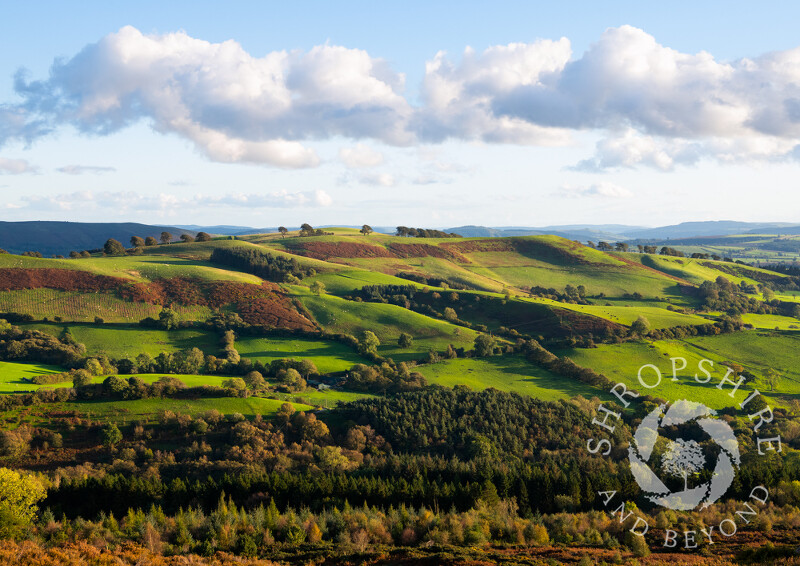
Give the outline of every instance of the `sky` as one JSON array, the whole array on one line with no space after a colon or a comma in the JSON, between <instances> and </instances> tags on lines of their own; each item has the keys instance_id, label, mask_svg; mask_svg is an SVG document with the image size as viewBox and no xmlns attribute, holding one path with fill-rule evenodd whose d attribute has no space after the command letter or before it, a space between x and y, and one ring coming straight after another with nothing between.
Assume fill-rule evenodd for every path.
<instances>
[{"instance_id":1,"label":"sky","mask_svg":"<svg viewBox=\"0 0 800 566\"><path fill-rule=\"evenodd\" d=\"M800 40L796 32L800 3L704 2L228 2L87 2L4 2L0 36L0 220L57 220L271 227L284 224L450 227L465 225L528 226L614 223L649 226L704 220L800 222Z\"/></svg>"}]
</instances>

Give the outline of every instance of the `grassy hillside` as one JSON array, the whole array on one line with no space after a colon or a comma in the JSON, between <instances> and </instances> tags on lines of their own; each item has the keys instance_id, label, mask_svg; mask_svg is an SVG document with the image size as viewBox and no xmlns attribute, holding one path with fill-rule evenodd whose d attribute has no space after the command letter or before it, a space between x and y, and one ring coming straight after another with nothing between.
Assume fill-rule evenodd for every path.
<instances>
[{"instance_id":1,"label":"grassy hillside","mask_svg":"<svg viewBox=\"0 0 800 566\"><path fill-rule=\"evenodd\" d=\"M219 335L205 331L190 329L176 329L168 331L124 325L54 324L35 323L22 325L23 328L31 328L43 331L55 336L60 336L67 328L76 341L85 345L89 355L105 354L113 358L134 358L140 353L144 352L156 357L161 351L171 353L188 348L197 347L207 353L215 354L220 350Z\"/></svg>"},{"instance_id":2,"label":"grassy hillside","mask_svg":"<svg viewBox=\"0 0 800 566\"><path fill-rule=\"evenodd\" d=\"M358 335L366 329L375 333L382 343L379 349L381 355L393 357L397 360L415 359L425 354L430 350L444 351L449 343L457 347L471 348L478 332L425 316L391 304L359 303L328 295L317 296L306 293L297 295L303 304L326 330L332 332ZM413 346L408 349L402 349L396 343L402 332L410 333L414 339Z\"/></svg>"},{"instance_id":3,"label":"grassy hillside","mask_svg":"<svg viewBox=\"0 0 800 566\"><path fill-rule=\"evenodd\" d=\"M253 249L292 258L315 273L297 282L275 286L312 318L322 331L358 335L368 329L380 338L379 354L397 361L424 359L430 350L444 351L449 344L470 350L479 332L432 315L423 306L441 313L452 307L461 321L496 332L504 327L549 339L591 332L595 338L606 336L609 328L620 335L641 315L656 329L709 324L721 313L686 314L666 309L670 306L692 306L696 300L678 289L722 277L752 284L782 276L764 270L723 262L627 253L605 253L556 236L497 238L407 238L378 234L365 237L353 229L330 229L331 235L315 237L269 234L147 247L142 255L71 260L39 259L9 255L0 255L0 268L56 268L118 278L135 285L177 280L261 285L259 277L208 262L215 247ZM163 305L125 300L115 291L95 292L39 288L0 291L0 311L31 314L40 322L28 326L59 336L68 325L75 340L86 345L89 353L131 358L144 351L153 355L197 346L206 353L219 353L218 334L195 330L162 331L121 324L79 324L100 317L109 322L135 322L147 316L156 317ZM628 379L644 363L662 362L666 355L679 351L697 357L704 346L714 360L749 358L741 362L757 370L759 360L773 359L771 348L793 348L789 333L760 337L746 348L732 345L746 334L647 344L632 342L566 352L578 363L619 379ZM492 387L554 399L594 390L530 368L524 361L504 358L453 360L421 369L432 382L444 384L466 383L475 388ZM265 362L287 357L311 359L323 373L342 372L365 360L351 348L335 342L310 338L242 335L235 344L242 356ZM348 300L366 285L407 285L439 292L441 300L432 300L433 294L417 294L415 310L393 304ZM561 294L567 286L583 286L592 304L586 305L526 295L531 286L550 288ZM742 321L760 329L796 330L796 319L770 314L743 314ZM180 321L204 321L214 312L208 306L172 303ZM401 348L397 342L404 331L413 337L412 346ZM228 313L246 305L249 299L223 306ZM314 282L324 283L325 291L318 295L308 289ZM427 282L412 282L399 275L414 274ZM794 371L789 362L783 364L788 375ZM55 316L69 322L53 323ZM667 387L666 395L678 394Z\"/></svg>"},{"instance_id":4,"label":"grassy hillside","mask_svg":"<svg viewBox=\"0 0 800 566\"><path fill-rule=\"evenodd\" d=\"M309 359L314 362L321 373L341 372L350 369L354 364L366 362L353 349L334 341L294 337L251 337L247 336L239 338L234 345L242 356L267 364L276 359L286 358Z\"/></svg>"},{"instance_id":5,"label":"grassy hillside","mask_svg":"<svg viewBox=\"0 0 800 566\"><path fill-rule=\"evenodd\" d=\"M605 398L607 393L576 381L567 380L546 370L541 369L520 357L494 357L492 358L479 358L447 360L417 369L427 378L430 383L450 387L458 385L465 385L476 391L492 387L502 391L514 392L544 400L568 399L580 395L590 398L596 396Z\"/></svg>"}]
</instances>

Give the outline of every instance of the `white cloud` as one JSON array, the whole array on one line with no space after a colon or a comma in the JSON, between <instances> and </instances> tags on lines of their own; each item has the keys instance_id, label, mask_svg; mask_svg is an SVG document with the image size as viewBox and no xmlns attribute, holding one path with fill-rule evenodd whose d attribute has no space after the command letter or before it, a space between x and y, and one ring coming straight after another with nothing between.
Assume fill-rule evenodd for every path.
<instances>
[{"instance_id":1,"label":"white cloud","mask_svg":"<svg viewBox=\"0 0 800 566\"><path fill-rule=\"evenodd\" d=\"M616 199L633 197L633 193L629 190L613 183L607 182L602 182L586 186L577 186L563 185L555 195L558 196L565 196L574 198L587 197Z\"/></svg>"},{"instance_id":2,"label":"white cloud","mask_svg":"<svg viewBox=\"0 0 800 566\"><path fill-rule=\"evenodd\" d=\"M448 60L444 52L439 52L433 60L427 62L422 94L425 104L415 115L414 128L423 140L438 142L451 138L503 143L557 145L565 143L569 137L565 131L508 115L500 115L493 110L492 101L511 92L521 86L536 85L564 67L571 57L570 43L565 37L557 41L541 40L531 44L518 43L491 47L479 54L470 48L465 49L461 62L457 66Z\"/></svg>"},{"instance_id":3,"label":"white cloud","mask_svg":"<svg viewBox=\"0 0 800 566\"><path fill-rule=\"evenodd\" d=\"M19 159L12 159L0 158L0 174L7 174L16 175L26 173L34 173L38 171L38 167L32 165L27 160Z\"/></svg>"},{"instance_id":4,"label":"white cloud","mask_svg":"<svg viewBox=\"0 0 800 566\"><path fill-rule=\"evenodd\" d=\"M288 168L313 167L320 162L314 151L301 145L302 140L339 135L356 139L373 138L396 144L408 143L413 139L404 126L411 108L401 93L405 76L392 71L382 60L372 58L363 50L324 45L305 52L276 51L259 58L249 55L235 40L216 44L190 37L184 32L147 36L129 25L88 46L70 60L55 62L47 81L28 81L20 75L16 82L17 92L25 98L25 104L7 111L8 117L0 117L0 138L20 137L42 119L51 124L70 123L82 131L103 134L114 132L141 119L150 119L158 131L178 134L191 140L206 155L214 161L268 164Z\"/></svg>"},{"instance_id":5,"label":"white cloud","mask_svg":"<svg viewBox=\"0 0 800 566\"><path fill-rule=\"evenodd\" d=\"M158 132L176 134L190 140L208 159L229 163L267 164L287 168L315 167L321 161L308 141L336 138L360 141L371 140L391 145L438 144L449 139L494 143L557 145L569 143L572 132L598 131L603 137L593 156L576 165L578 169L593 170L646 166L666 171L708 158L721 162L800 160L800 48L732 61L719 61L707 52L690 54L671 49L640 29L624 26L609 29L576 59L566 38L493 46L480 52L467 48L457 62L441 52L426 64L419 106L412 106L404 94L405 76L363 50L325 44L306 51L275 51L256 58L234 41L212 43L188 36L185 32L148 36L128 26L89 45L71 59L56 60L47 79L31 81L21 72L14 83L22 104L0 104L0 145L11 140L30 142L68 123L87 133L105 135L142 120L150 121ZM383 162L380 153L360 143L341 150L339 157L350 168L375 167Z\"/></svg>"},{"instance_id":6,"label":"white cloud","mask_svg":"<svg viewBox=\"0 0 800 566\"><path fill-rule=\"evenodd\" d=\"M358 144L354 147L339 149L339 158L347 167L356 169L374 167L382 164L384 160L383 154L363 144Z\"/></svg>"},{"instance_id":7,"label":"white cloud","mask_svg":"<svg viewBox=\"0 0 800 566\"><path fill-rule=\"evenodd\" d=\"M67 165L57 169L57 171L67 174L74 175L81 175L86 173L101 174L111 172L116 172L116 168L104 166L93 166L71 165Z\"/></svg>"}]
</instances>

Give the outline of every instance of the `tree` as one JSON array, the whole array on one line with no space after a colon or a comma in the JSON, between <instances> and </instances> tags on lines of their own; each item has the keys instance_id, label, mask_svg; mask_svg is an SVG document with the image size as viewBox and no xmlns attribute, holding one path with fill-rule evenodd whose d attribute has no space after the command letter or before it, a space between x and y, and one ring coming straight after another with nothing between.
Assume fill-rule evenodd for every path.
<instances>
[{"instance_id":1,"label":"tree","mask_svg":"<svg viewBox=\"0 0 800 566\"><path fill-rule=\"evenodd\" d=\"M645 336L650 330L651 326L648 320L643 316L639 316L631 325L630 329L631 333L637 335L641 336Z\"/></svg>"},{"instance_id":2,"label":"tree","mask_svg":"<svg viewBox=\"0 0 800 566\"><path fill-rule=\"evenodd\" d=\"M37 503L46 496L46 490L43 484L35 476L24 474L5 468L0 468L0 538L14 538L25 533L34 521L38 510Z\"/></svg>"},{"instance_id":3,"label":"tree","mask_svg":"<svg viewBox=\"0 0 800 566\"><path fill-rule=\"evenodd\" d=\"M682 439L678 439L671 443L664 454L662 462L662 469L668 474L674 476L682 476L684 479L684 490L688 490L688 475L700 472L705 464L705 458L701 446L694 440L685 441Z\"/></svg>"},{"instance_id":4,"label":"tree","mask_svg":"<svg viewBox=\"0 0 800 566\"><path fill-rule=\"evenodd\" d=\"M360 230L360 234L361 233L366 236L373 232L373 230L370 226L365 224Z\"/></svg>"},{"instance_id":5,"label":"tree","mask_svg":"<svg viewBox=\"0 0 800 566\"><path fill-rule=\"evenodd\" d=\"M475 354L480 357L485 357L493 355L496 344L496 341L494 337L487 334L479 334L474 341Z\"/></svg>"},{"instance_id":6,"label":"tree","mask_svg":"<svg viewBox=\"0 0 800 566\"><path fill-rule=\"evenodd\" d=\"M774 391L775 388L779 383L782 377L781 374L772 368L768 368L765 372L762 379L763 383L768 386L770 391Z\"/></svg>"},{"instance_id":7,"label":"tree","mask_svg":"<svg viewBox=\"0 0 800 566\"><path fill-rule=\"evenodd\" d=\"M286 238L285 237L288 232L288 230L286 227L282 226L281 225L278 229L278 232L281 234L282 238Z\"/></svg>"},{"instance_id":8,"label":"tree","mask_svg":"<svg viewBox=\"0 0 800 566\"><path fill-rule=\"evenodd\" d=\"M176 327L178 323L177 313L170 308L166 307L160 311L159 315L158 326L166 330L170 330Z\"/></svg>"},{"instance_id":9,"label":"tree","mask_svg":"<svg viewBox=\"0 0 800 566\"><path fill-rule=\"evenodd\" d=\"M131 246L134 247L144 247L145 245L145 240L142 238L138 236L132 236L130 239Z\"/></svg>"},{"instance_id":10,"label":"tree","mask_svg":"<svg viewBox=\"0 0 800 566\"><path fill-rule=\"evenodd\" d=\"M180 235L180 239L185 243L191 243L195 241L195 238L188 234L185 233Z\"/></svg>"},{"instance_id":11,"label":"tree","mask_svg":"<svg viewBox=\"0 0 800 566\"><path fill-rule=\"evenodd\" d=\"M197 233L196 237L196 241L199 242L207 242L212 240L212 237L207 233L202 231Z\"/></svg>"},{"instance_id":12,"label":"tree","mask_svg":"<svg viewBox=\"0 0 800 566\"><path fill-rule=\"evenodd\" d=\"M103 428L101 431L101 438L103 445L109 448L113 448L117 444L123 440L123 436L116 424L112 423Z\"/></svg>"},{"instance_id":13,"label":"tree","mask_svg":"<svg viewBox=\"0 0 800 566\"><path fill-rule=\"evenodd\" d=\"M312 360L306 359L302 359L296 368L303 378L307 378L312 375L318 375L319 371L317 367Z\"/></svg>"},{"instance_id":14,"label":"tree","mask_svg":"<svg viewBox=\"0 0 800 566\"><path fill-rule=\"evenodd\" d=\"M444 315L445 319L452 322L457 320L458 317L456 311L452 308L447 306L444 310Z\"/></svg>"},{"instance_id":15,"label":"tree","mask_svg":"<svg viewBox=\"0 0 800 566\"><path fill-rule=\"evenodd\" d=\"M324 283L320 282L322 281L317 280L312 283L310 287L310 290L318 296L325 292L326 289Z\"/></svg>"},{"instance_id":16,"label":"tree","mask_svg":"<svg viewBox=\"0 0 800 566\"><path fill-rule=\"evenodd\" d=\"M90 384L92 380L92 376L90 372L84 369L79 369L74 372L72 377L73 387L77 389L78 388Z\"/></svg>"},{"instance_id":17,"label":"tree","mask_svg":"<svg viewBox=\"0 0 800 566\"><path fill-rule=\"evenodd\" d=\"M307 223L302 223L300 231L300 235L308 236L314 234L314 230L312 226L311 225Z\"/></svg>"},{"instance_id":18,"label":"tree","mask_svg":"<svg viewBox=\"0 0 800 566\"><path fill-rule=\"evenodd\" d=\"M85 370L91 375L97 376L102 375L103 371L102 364L95 358L88 358L85 363Z\"/></svg>"},{"instance_id":19,"label":"tree","mask_svg":"<svg viewBox=\"0 0 800 566\"><path fill-rule=\"evenodd\" d=\"M172 235L168 232L167 231L163 231L160 236L160 241L164 244L168 244L170 243L172 239Z\"/></svg>"},{"instance_id":20,"label":"tree","mask_svg":"<svg viewBox=\"0 0 800 566\"><path fill-rule=\"evenodd\" d=\"M149 247L150 246L154 246L158 245L158 241L152 236L147 236L145 239L145 245Z\"/></svg>"},{"instance_id":21,"label":"tree","mask_svg":"<svg viewBox=\"0 0 800 566\"><path fill-rule=\"evenodd\" d=\"M376 335L371 331L366 330L362 332L360 341L359 342L359 350L362 355L377 355L377 349L380 345L380 341Z\"/></svg>"},{"instance_id":22,"label":"tree","mask_svg":"<svg viewBox=\"0 0 800 566\"><path fill-rule=\"evenodd\" d=\"M254 390L263 389L267 384L261 373L257 371L250 371L243 378L246 384L249 389Z\"/></svg>"},{"instance_id":23,"label":"tree","mask_svg":"<svg viewBox=\"0 0 800 566\"><path fill-rule=\"evenodd\" d=\"M247 389L247 385L244 379L236 377L228 379L222 381L222 387L239 391L243 391Z\"/></svg>"},{"instance_id":24,"label":"tree","mask_svg":"<svg viewBox=\"0 0 800 566\"><path fill-rule=\"evenodd\" d=\"M104 251L105 255L114 256L125 255L125 249L123 245L118 240L112 239L108 239L104 245Z\"/></svg>"},{"instance_id":25,"label":"tree","mask_svg":"<svg viewBox=\"0 0 800 566\"><path fill-rule=\"evenodd\" d=\"M627 252L629 248L628 244L623 242L617 242L615 245L616 251Z\"/></svg>"},{"instance_id":26,"label":"tree","mask_svg":"<svg viewBox=\"0 0 800 566\"><path fill-rule=\"evenodd\" d=\"M117 376L108 376L103 382L103 388L106 395L116 398L123 398L128 388L127 381Z\"/></svg>"},{"instance_id":27,"label":"tree","mask_svg":"<svg viewBox=\"0 0 800 566\"><path fill-rule=\"evenodd\" d=\"M603 251L610 251L614 248L608 243L604 241L600 241L597 245L597 249Z\"/></svg>"},{"instance_id":28,"label":"tree","mask_svg":"<svg viewBox=\"0 0 800 566\"><path fill-rule=\"evenodd\" d=\"M402 332L399 337L398 341L398 345L402 348L410 348L413 343L413 338L409 333Z\"/></svg>"},{"instance_id":29,"label":"tree","mask_svg":"<svg viewBox=\"0 0 800 566\"><path fill-rule=\"evenodd\" d=\"M280 370L277 375L278 378L285 387L290 391L300 391L304 390L306 386L306 382L295 368L289 368L284 370Z\"/></svg>"}]
</instances>

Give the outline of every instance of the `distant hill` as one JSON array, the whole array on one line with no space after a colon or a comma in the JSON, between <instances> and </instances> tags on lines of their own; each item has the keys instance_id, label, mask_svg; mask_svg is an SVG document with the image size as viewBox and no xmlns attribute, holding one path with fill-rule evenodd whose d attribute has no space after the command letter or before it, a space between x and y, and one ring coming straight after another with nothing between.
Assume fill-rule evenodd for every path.
<instances>
[{"instance_id":1,"label":"distant hill","mask_svg":"<svg viewBox=\"0 0 800 566\"><path fill-rule=\"evenodd\" d=\"M709 236L720 236L747 233L785 233L786 228L793 227L800 229L795 223L781 223L777 222L765 223L729 221L706 221L704 222L686 222L674 225L655 228L626 231L622 234L629 239L646 239L687 238Z\"/></svg>"},{"instance_id":2,"label":"distant hill","mask_svg":"<svg viewBox=\"0 0 800 566\"><path fill-rule=\"evenodd\" d=\"M71 251L89 250L101 248L107 239L113 238L128 246L132 236L148 237L152 236L158 239L163 231L170 232L176 240L182 234L196 235L197 231L174 227L149 225L134 223L88 223L45 221L30 221L28 222L0 222L0 247L12 253L21 253L25 251L37 251L46 256L55 255L66 255Z\"/></svg>"},{"instance_id":3,"label":"distant hill","mask_svg":"<svg viewBox=\"0 0 800 566\"><path fill-rule=\"evenodd\" d=\"M444 229L448 232L454 232L465 237L512 237L538 235L555 235L569 239L582 241L591 240L621 240L626 238L618 232L609 231L607 226L584 226L580 225L570 226L550 226L533 228L529 227L488 227L471 225ZM639 227L628 226L627 229L635 229ZM614 225L615 228L623 226Z\"/></svg>"},{"instance_id":4,"label":"distant hill","mask_svg":"<svg viewBox=\"0 0 800 566\"><path fill-rule=\"evenodd\" d=\"M592 224L554 225L538 227L506 227L464 226L445 229L470 237L501 237L550 234L581 241L594 240L620 241L641 240L660 240L761 233L784 234L800 234L800 226L795 223L767 222L704 221L700 222L688 222L672 225L652 228L614 224L590 225Z\"/></svg>"},{"instance_id":5,"label":"distant hill","mask_svg":"<svg viewBox=\"0 0 800 566\"><path fill-rule=\"evenodd\" d=\"M229 225L215 225L211 226L193 225L179 225L176 227L188 230L198 231L203 231L211 234L240 236L257 234L274 233L278 231L278 226L260 228ZM315 225L314 228L347 228L360 229L362 225L331 224L327 225ZM389 234L395 234L396 227L376 226L371 226L375 232ZM301 227L288 225L287 229L291 231L297 231Z\"/></svg>"}]
</instances>

